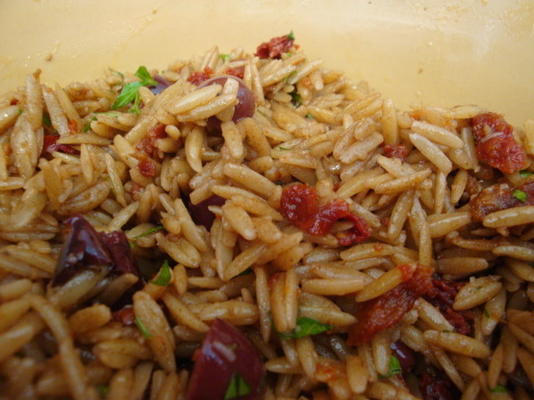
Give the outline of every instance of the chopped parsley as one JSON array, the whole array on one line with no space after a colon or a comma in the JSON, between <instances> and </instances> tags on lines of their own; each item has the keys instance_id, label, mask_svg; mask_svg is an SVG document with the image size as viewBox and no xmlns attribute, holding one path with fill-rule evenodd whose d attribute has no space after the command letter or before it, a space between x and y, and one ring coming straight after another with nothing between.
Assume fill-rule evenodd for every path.
<instances>
[{"instance_id":1,"label":"chopped parsley","mask_svg":"<svg viewBox=\"0 0 534 400\"><path fill-rule=\"evenodd\" d=\"M145 66L140 66L136 72L135 75L136 76L140 79L143 86L157 86L158 83L154 80L150 74Z\"/></svg>"},{"instance_id":2,"label":"chopped parsley","mask_svg":"<svg viewBox=\"0 0 534 400\"><path fill-rule=\"evenodd\" d=\"M132 104L128 111L132 113L139 113L141 100L140 98L139 89L143 86L156 86L157 82L152 78L145 66L140 66L135 74L140 80L140 81L131 82L124 85L120 93L111 107L114 110L119 109L129 104Z\"/></svg>"},{"instance_id":3,"label":"chopped parsley","mask_svg":"<svg viewBox=\"0 0 534 400\"><path fill-rule=\"evenodd\" d=\"M135 321L134 319L136 325L143 335L144 337L148 339L152 337L152 335L150 331L144 325L141 320L137 317L135 317Z\"/></svg>"},{"instance_id":4,"label":"chopped parsley","mask_svg":"<svg viewBox=\"0 0 534 400\"><path fill-rule=\"evenodd\" d=\"M287 36L288 39L291 40L295 40L295 36L293 31L291 31Z\"/></svg>"},{"instance_id":5,"label":"chopped parsley","mask_svg":"<svg viewBox=\"0 0 534 400\"><path fill-rule=\"evenodd\" d=\"M134 237L134 239L142 238L154 233L155 233L164 229L164 227L160 225L153 227L142 233Z\"/></svg>"},{"instance_id":6,"label":"chopped parsley","mask_svg":"<svg viewBox=\"0 0 534 400\"><path fill-rule=\"evenodd\" d=\"M91 130L91 122L97 120L97 117L93 115L87 122L86 121L82 129L82 132L85 133L86 133Z\"/></svg>"},{"instance_id":7,"label":"chopped parsley","mask_svg":"<svg viewBox=\"0 0 534 400\"><path fill-rule=\"evenodd\" d=\"M285 339L296 339L308 336L316 335L324 332L331 329L330 325L324 324L311 318L305 317L301 317L297 319L297 325L293 332L287 333L280 333L280 336Z\"/></svg>"},{"instance_id":8,"label":"chopped parsley","mask_svg":"<svg viewBox=\"0 0 534 400\"><path fill-rule=\"evenodd\" d=\"M165 260L158 274L157 275L151 282L152 283L159 286L168 286L172 278L172 273L169 264L167 260Z\"/></svg>"},{"instance_id":9,"label":"chopped parsley","mask_svg":"<svg viewBox=\"0 0 534 400\"><path fill-rule=\"evenodd\" d=\"M45 127L50 128L52 127L51 121L49 113L45 112L42 115L42 123Z\"/></svg>"},{"instance_id":10,"label":"chopped parsley","mask_svg":"<svg viewBox=\"0 0 534 400\"><path fill-rule=\"evenodd\" d=\"M305 118L310 119L314 119L313 115L311 113L307 113L305 116Z\"/></svg>"},{"instance_id":11,"label":"chopped parsley","mask_svg":"<svg viewBox=\"0 0 534 400\"><path fill-rule=\"evenodd\" d=\"M149 235L157 232L164 229L164 227L160 225L153 227L142 233L134 237L130 240L129 239L129 244L130 248L134 248L136 245L136 241L137 239L145 237Z\"/></svg>"},{"instance_id":12,"label":"chopped parsley","mask_svg":"<svg viewBox=\"0 0 534 400\"><path fill-rule=\"evenodd\" d=\"M96 389L101 398L105 398L109 392L110 389L108 385L100 384L102 385L96 385Z\"/></svg>"},{"instance_id":13,"label":"chopped parsley","mask_svg":"<svg viewBox=\"0 0 534 400\"><path fill-rule=\"evenodd\" d=\"M219 58L224 62L226 62L230 60L231 59L231 55L229 54L219 54Z\"/></svg>"},{"instance_id":14,"label":"chopped parsley","mask_svg":"<svg viewBox=\"0 0 534 400\"><path fill-rule=\"evenodd\" d=\"M298 107L302 104L302 100L301 95L298 93L297 88L290 93L291 99L292 104L296 107Z\"/></svg>"},{"instance_id":15,"label":"chopped parsley","mask_svg":"<svg viewBox=\"0 0 534 400\"><path fill-rule=\"evenodd\" d=\"M402 372L402 368L399 360L396 356L392 355L390 357L389 363L389 367L387 375L383 376L380 377L384 378L388 378L395 375L403 373Z\"/></svg>"},{"instance_id":16,"label":"chopped parsley","mask_svg":"<svg viewBox=\"0 0 534 400\"><path fill-rule=\"evenodd\" d=\"M494 386L496 387L490 389L490 392L497 393L507 393L507 390L505 386L501 385Z\"/></svg>"},{"instance_id":17,"label":"chopped parsley","mask_svg":"<svg viewBox=\"0 0 534 400\"><path fill-rule=\"evenodd\" d=\"M232 376L229 383L225 393L224 400L229 400L248 395L251 391L250 385L244 380L239 373L235 372Z\"/></svg>"},{"instance_id":18,"label":"chopped parsley","mask_svg":"<svg viewBox=\"0 0 534 400\"><path fill-rule=\"evenodd\" d=\"M521 190L517 189L512 192L513 197L522 202L524 202L526 201L528 197L526 192L525 192Z\"/></svg>"},{"instance_id":19,"label":"chopped parsley","mask_svg":"<svg viewBox=\"0 0 534 400\"><path fill-rule=\"evenodd\" d=\"M533 175L534 175L534 172L533 172L526 170L521 170L519 173L520 177L525 178L529 177Z\"/></svg>"}]
</instances>

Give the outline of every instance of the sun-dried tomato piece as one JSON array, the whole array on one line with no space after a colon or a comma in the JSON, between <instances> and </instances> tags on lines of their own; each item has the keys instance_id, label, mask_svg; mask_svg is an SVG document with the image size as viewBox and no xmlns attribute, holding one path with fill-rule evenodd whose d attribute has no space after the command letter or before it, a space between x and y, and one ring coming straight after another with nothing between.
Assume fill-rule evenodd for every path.
<instances>
[{"instance_id":1,"label":"sun-dried tomato piece","mask_svg":"<svg viewBox=\"0 0 534 400\"><path fill-rule=\"evenodd\" d=\"M283 215L291 222L302 230L308 231L313 223L313 219L319 210L319 202L318 195L315 189L305 184L295 184L284 188L280 201Z\"/></svg>"},{"instance_id":2,"label":"sun-dried tomato piece","mask_svg":"<svg viewBox=\"0 0 534 400\"><path fill-rule=\"evenodd\" d=\"M199 85L203 82L209 79L212 75L214 71L210 68L209 67L205 67L202 71L198 71L194 72L189 76L187 80L195 85Z\"/></svg>"},{"instance_id":3,"label":"sun-dried tomato piece","mask_svg":"<svg viewBox=\"0 0 534 400\"><path fill-rule=\"evenodd\" d=\"M353 227L347 231L336 233L340 245L347 246L367 239L370 235L370 230L365 220L351 213L347 202L341 199L334 200L331 202L321 206L319 204L319 198L316 189L304 184L296 184L284 188L281 198L281 207L283 215L296 226L312 235L321 236L328 234L331 230L335 222L342 220L347 220L353 222Z\"/></svg>"},{"instance_id":4,"label":"sun-dried tomato piece","mask_svg":"<svg viewBox=\"0 0 534 400\"><path fill-rule=\"evenodd\" d=\"M392 289L379 297L363 303L360 305L356 315L358 321L350 328L349 334L348 343L355 346L366 343L372 339L374 335L394 325L401 320L405 313L411 310L417 298L432 291L432 284L431 277L433 270L427 267L418 266L411 278Z\"/></svg>"},{"instance_id":5,"label":"sun-dried tomato piece","mask_svg":"<svg viewBox=\"0 0 534 400\"><path fill-rule=\"evenodd\" d=\"M398 145L386 144L384 147L384 156L393 158L397 158L403 160L407 157L409 152L408 148L404 145L400 144Z\"/></svg>"},{"instance_id":6,"label":"sun-dried tomato piece","mask_svg":"<svg viewBox=\"0 0 534 400\"><path fill-rule=\"evenodd\" d=\"M74 120L68 119L68 126L70 133L77 133L79 130L77 122Z\"/></svg>"},{"instance_id":7,"label":"sun-dried tomato piece","mask_svg":"<svg viewBox=\"0 0 534 400\"><path fill-rule=\"evenodd\" d=\"M269 42L265 42L259 45L255 55L262 59L270 58L273 59L280 59L281 55L289 51L292 47L294 43L294 39L289 35L283 35L285 36L276 37L272 38Z\"/></svg>"},{"instance_id":8,"label":"sun-dried tomato piece","mask_svg":"<svg viewBox=\"0 0 534 400\"><path fill-rule=\"evenodd\" d=\"M45 153L51 154L56 151L68 154L75 155L79 154L79 151L70 145L64 144L57 144L57 140L59 139L59 135L44 135L43 142L43 149L42 154L47 154Z\"/></svg>"},{"instance_id":9,"label":"sun-dried tomato piece","mask_svg":"<svg viewBox=\"0 0 534 400\"><path fill-rule=\"evenodd\" d=\"M155 162L151 159L147 157L145 157L139 162L138 167L140 172L143 176L151 178L156 176L157 174L157 170Z\"/></svg>"},{"instance_id":10,"label":"sun-dried tomato piece","mask_svg":"<svg viewBox=\"0 0 534 400\"><path fill-rule=\"evenodd\" d=\"M476 149L478 158L482 161L506 174L511 174L523 168L526 164L526 154L523 148L515 139L513 135L513 129L511 125L507 123L501 115L494 113L485 113L475 116L472 120L473 135L476 142Z\"/></svg>"},{"instance_id":11,"label":"sun-dried tomato piece","mask_svg":"<svg viewBox=\"0 0 534 400\"><path fill-rule=\"evenodd\" d=\"M239 78L242 79L244 78L244 66L239 66L241 67L230 68L226 69L225 73L228 75L231 75Z\"/></svg>"},{"instance_id":12,"label":"sun-dried tomato piece","mask_svg":"<svg viewBox=\"0 0 534 400\"><path fill-rule=\"evenodd\" d=\"M130 326L134 324L135 322L135 314L133 308L133 306L129 305L127 305L119 310L112 313L113 320L120 322L124 325L126 326Z\"/></svg>"},{"instance_id":13,"label":"sun-dried tomato piece","mask_svg":"<svg viewBox=\"0 0 534 400\"><path fill-rule=\"evenodd\" d=\"M473 319L473 315L468 311L455 311L452 307L455 298L459 290L465 284L462 282L458 282L441 279L432 279L433 288L425 297L429 302L438 308L443 315L454 327L457 332L466 335L471 332L471 326L468 321Z\"/></svg>"},{"instance_id":14,"label":"sun-dried tomato piece","mask_svg":"<svg viewBox=\"0 0 534 400\"><path fill-rule=\"evenodd\" d=\"M167 137L165 130L165 125L159 123L150 129L146 136L137 144L136 148L144 153L148 156L152 158L158 158L158 151L155 145L156 140Z\"/></svg>"}]
</instances>

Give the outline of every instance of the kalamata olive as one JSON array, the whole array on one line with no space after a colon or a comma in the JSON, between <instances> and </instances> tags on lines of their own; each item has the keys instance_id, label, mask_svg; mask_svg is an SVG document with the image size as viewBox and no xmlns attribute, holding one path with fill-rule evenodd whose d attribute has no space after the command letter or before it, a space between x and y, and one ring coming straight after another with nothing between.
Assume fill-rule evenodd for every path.
<instances>
[{"instance_id":1,"label":"kalamata olive","mask_svg":"<svg viewBox=\"0 0 534 400\"><path fill-rule=\"evenodd\" d=\"M57 285L64 284L78 273L87 269L96 269L108 267L114 272L119 274L126 273L132 273L139 276L138 270L125 234L121 230L108 233L97 233L89 222L81 216L75 216L65 222L67 232L66 239L61 251L52 284Z\"/></svg>"},{"instance_id":2,"label":"kalamata olive","mask_svg":"<svg viewBox=\"0 0 534 400\"><path fill-rule=\"evenodd\" d=\"M163 77L159 75L156 75L152 78L159 83L155 86L150 87L151 92L155 94L156 95L160 93L164 90L172 84L168 81L168 80Z\"/></svg>"},{"instance_id":3,"label":"kalamata olive","mask_svg":"<svg viewBox=\"0 0 534 400\"><path fill-rule=\"evenodd\" d=\"M262 390L262 382L265 371L258 351L240 331L229 323L217 318L212 324L200 350L198 350L193 357L195 362L186 397L187 400L222 400L226 398L235 398L241 400L255 400L260 399ZM236 380L240 382L241 391L239 396L229 397L229 388Z\"/></svg>"},{"instance_id":4,"label":"kalamata olive","mask_svg":"<svg viewBox=\"0 0 534 400\"><path fill-rule=\"evenodd\" d=\"M255 111L255 100L254 95L250 89L246 86L242 80L234 76L228 76L221 76L209 79L203 82L199 87L204 87L213 84L217 84L224 85L227 79L233 79L239 82L239 87L237 95L238 101L237 102L232 120L235 122L237 122L243 118L252 117Z\"/></svg>"},{"instance_id":5,"label":"kalamata olive","mask_svg":"<svg viewBox=\"0 0 534 400\"><path fill-rule=\"evenodd\" d=\"M139 272L137 267L126 235L121 231L112 231L114 232L107 233L103 232L99 233L99 237L103 245L107 249L112 261L113 265L116 270L121 273L132 273L139 276Z\"/></svg>"},{"instance_id":6,"label":"kalamata olive","mask_svg":"<svg viewBox=\"0 0 534 400\"><path fill-rule=\"evenodd\" d=\"M429 365L426 365L425 372L421 373L419 377L419 387L423 400L454 400L460 398L460 393L456 387L445 374Z\"/></svg>"},{"instance_id":7,"label":"kalamata olive","mask_svg":"<svg viewBox=\"0 0 534 400\"><path fill-rule=\"evenodd\" d=\"M508 376L510 382L515 386L519 386L529 391L533 391L534 389L533 384L529 379L521 365L518 363L513 371Z\"/></svg>"},{"instance_id":8,"label":"kalamata olive","mask_svg":"<svg viewBox=\"0 0 534 400\"><path fill-rule=\"evenodd\" d=\"M187 198L185 203L194 222L198 225L202 225L209 231L213 223L215 216L208 208L210 206L221 206L225 203L225 199L217 195L213 195L205 200L195 205L193 205Z\"/></svg>"},{"instance_id":9,"label":"kalamata olive","mask_svg":"<svg viewBox=\"0 0 534 400\"><path fill-rule=\"evenodd\" d=\"M401 341L399 340L391 344L391 348L394 354L400 362L403 372L404 373L410 372L413 368L415 364L415 356L413 350L407 346Z\"/></svg>"},{"instance_id":10,"label":"kalamata olive","mask_svg":"<svg viewBox=\"0 0 534 400\"><path fill-rule=\"evenodd\" d=\"M110 266L112 261L106 249L102 244L98 234L87 220L80 216L74 216L66 221L65 225L67 230L66 239L61 251L52 284L57 285L63 284L69 280L79 272L89 268L97 268L101 266Z\"/></svg>"}]
</instances>

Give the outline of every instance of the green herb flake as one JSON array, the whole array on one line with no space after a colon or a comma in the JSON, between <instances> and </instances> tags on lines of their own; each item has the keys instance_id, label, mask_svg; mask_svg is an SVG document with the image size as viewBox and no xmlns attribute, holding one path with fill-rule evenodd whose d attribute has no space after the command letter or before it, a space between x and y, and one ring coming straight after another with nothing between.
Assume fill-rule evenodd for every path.
<instances>
[{"instance_id":1,"label":"green herb flake","mask_svg":"<svg viewBox=\"0 0 534 400\"><path fill-rule=\"evenodd\" d=\"M525 192L521 190L517 189L512 192L513 197L522 202L524 202L526 201L528 197L526 192Z\"/></svg>"},{"instance_id":2,"label":"green herb flake","mask_svg":"<svg viewBox=\"0 0 534 400\"><path fill-rule=\"evenodd\" d=\"M330 325L324 324L311 318L305 317L301 317L297 319L297 325L294 331L289 333L280 333L280 336L285 339L296 339L308 336L316 335L322 333L331 329Z\"/></svg>"},{"instance_id":3,"label":"green herb flake","mask_svg":"<svg viewBox=\"0 0 534 400\"><path fill-rule=\"evenodd\" d=\"M159 225L154 227L153 227L142 233L134 237L134 239L137 239L142 238L157 232L163 230L164 228L163 226Z\"/></svg>"},{"instance_id":4,"label":"green herb flake","mask_svg":"<svg viewBox=\"0 0 534 400\"><path fill-rule=\"evenodd\" d=\"M293 31L291 31L287 36L288 39L291 40L295 40L295 36Z\"/></svg>"},{"instance_id":5,"label":"green herb flake","mask_svg":"<svg viewBox=\"0 0 534 400\"><path fill-rule=\"evenodd\" d=\"M142 82L130 82L123 87L120 93L113 104L111 108L114 110L121 108L135 101L138 96L139 98L139 90L142 85Z\"/></svg>"},{"instance_id":6,"label":"green herb flake","mask_svg":"<svg viewBox=\"0 0 534 400\"><path fill-rule=\"evenodd\" d=\"M290 150L291 150L290 148L281 146L277 146L276 149L277 150L285 151Z\"/></svg>"},{"instance_id":7,"label":"green herb flake","mask_svg":"<svg viewBox=\"0 0 534 400\"><path fill-rule=\"evenodd\" d=\"M21 108L19 108L18 111L18 115L19 115L23 114L24 110Z\"/></svg>"},{"instance_id":8,"label":"green herb flake","mask_svg":"<svg viewBox=\"0 0 534 400\"><path fill-rule=\"evenodd\" d=\"M150 331L145 327L141 320L137 317L135 319L135 323L139 330L140 330L144 337L148 339L152 337L152 335Z\"/></svg>"},{"instance_id":9,"label":"green herb flake","mask_svg":"<svg viewBox=\"0 0 534 400\"><path fill-rule=\"evenodd\" d=\"M224 62L230 61L231 59L231 55L229 54L219 54L219 58Z\"/></svg>"},{"instance_id":10,"label":"green herb flake","mask_svg":"<svg viewBox=\"0 0 534 400\"><path fill-rule=\"evenodd\" d=\"M105 398L109 392L110 389L108 385L104 385L102 384L100 385L96 385L96 389L98 393L101 398Z\"/></svg>"},{"instance_id":11,"label":"green herb flake","mask_svg":"<svg viewBox=\"0 0 534 400\"><path fill-rule=\"evenodd\" d=\"M98 120L96 119L98 118L94 115L86 122L85 123L82 129L82 132L85 133L86 133L91 130L91 122Z\"/></svg>"},{"instance_id":12,"label":"green herb flake","mask_svg":"<svg viewBox=\"0 0 534 400\"><path fill-rule=\"evenodd\" d=\"M402 368L399 359L395 356L392 355L390 358L389 365L388 376L391 376L396 375L402 373Z\"/></svg>"},{"instance_id":13,"label":"green herb flake","mask_svg":"<svg viewBox=\"0 0 534 400\"><path fill-rule=\"evenodd\" d=\"M141 84L144 86L155 86L158 84L152 77L145 66L140 66L135 73L135 77L136 76L141 80Z\"/></svg>"},{"instance_id":14,"label":"green herb flake","mask_svg":"<svg viewBox=\"0 0 534 400\"><path fill-rule=\"evenodd\" d=\"M159 286L168 286L172 278L172 273L169 264L167 260L165 260L159 272L155 278L155 279L150 282L152 283Z\"/></svg>"},{"instance_id":15,"label":"green herb flake","mask_svg":"<svg viewBox=\"0 0 534 400\"><path fill-rule=\"evenodd\" d=\"M135 76L139 78L141 81L127 83L122 89L120 93L111 107L114 110L119 109L131 103L133 104L128 111L132 113L140 113L140 105L141 101L139 93L139 89L143 86L156 86L157 82L153 79L145 66L140 66L135 73Z\"/></svg>"},{"instance_id":16,"label":"green herb flake","mask_svg":"<svg viewBox=\"0 0 534 400\"><path fill-rule=\"evenodd\" d=\"M42 116L42 124L46 127L51 128L52 126L50 116L46 111Z\"/></svg>"},{"instance_id":17,"label":"green herb flake","mask_svg":"<svg viewBox=\"0 0 534 400\"><path fill-rule=\"evenodd\" d=\"M313 115L311 113L307 113L305 116L305 118L310 119L314 119Z\"/></svg>"},{"instance_id":18,"label":"green herb flake","mask_svg":"<svg viewBox=\"0 0 534 400\"><path fill-rule=\"evenodd\" d=\"M393 356L390 356L388 372L386 375L379 375L380 379L386 379L395 375L403 373L402 372L402 368L399 360L396 356L392 355Z\"/></svg>"},{"instance_id":19,"label":"green herb flake","mask_svg":"<svg viewBox=\"0 0 534 400\"><path fill-rule=\"evenodd\" d=\"M290 93L289 93L291 97L292 101L291 99L292 104L296 107L298 107L302 104L302 100L301 95L297 92L296 88L295 90Z\"/></svg>"},{"instance_id":20,"label":"green herb flake","mask_svg":"<svg viewBox=\"0 0 534 400\"><path fill-rule=\"evenodd\" d=\"M521 170L519 173L520 177L525 178L529 177L533 175L534 175L534 172L533 172L526 170Z\"/></svg>"},{"instance_id":21,"label":"green herb flake","mask_svg":"<svg viewBox=\"0 0 534 400\"><path fill-rule=\"evenodd\" d=\"M490 392L497 393L507 393L507 390L505 386L501 385L494 386L496 387L490 389Z\"/></svg>"},{"instance_id":22,"label":"green herb flake","mask_svg":"<svg viewBox=\"0 0 534 400\"><path fill-rule=\"evenodd\" d=\"M243 379L240 374L236 372L232 376L229 383L225 393L224 400L229 400L248 395L251 391L250 385Z\"/></svg>"}]
</instances>

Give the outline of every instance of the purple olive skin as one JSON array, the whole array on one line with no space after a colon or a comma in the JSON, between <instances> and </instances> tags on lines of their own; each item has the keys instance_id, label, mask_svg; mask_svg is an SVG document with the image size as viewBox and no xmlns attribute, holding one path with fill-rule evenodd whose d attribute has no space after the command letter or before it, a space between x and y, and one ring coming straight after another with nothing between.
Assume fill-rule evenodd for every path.
<instances>
[{"instance_id":1,"label":"purple olive skin","mask_svg":"<svg viewBox=\"0 0 534 400\"><path fill-rule=\"evenodd\" d=\"M233 79L239 82L239 87L237 95L238 101L235 107L234 115L233 115L232 119L235 123L245 118L252 117L255 111L255 100L254 95L250 89L246 86L242 80L234 76L227 75L229 76L221 76L209 79L203 82L198 88L208 86L212 84L217 84L224 85L227 79Z\"/></svg>"},{"instance_id":2,"label":"purple olive skin","mask_svg":"<svg viewBox=\"0 0 534 400\"><path fill-rule=\"evenodd\" d=\"M461 398L458 390L449 378L442 372L427 364L425 373L424 371L419 377L419 388L421 392L423 400L453 400Z\"/></svg>"},{"instance_id":3,"label":"purple olive skin","mask_svg":"<svg viewBox=\"0 0 534 400\"><path fill-rule=\"evenodd\" d=\"M99 237L104 247L107 249L115 269L120 273L132 273L139 277L139 272L132 253L130 247L128 240L124 232L120 231L116 231L108 233L103 232L99 233Z\"/></svg>"},{"instance_id":4,"label":"purple olive skin","mask_svg":"<svg viewBox=\"0 0 534 400\"><path fill-rule=\"evenodd\" d=\"M241 400L259 400L262 395L262 384L265 373L263 363L257 350L239 330L224 320L216 319L212 323L209 331L202 345L193 358L195 363L185 400L223 400L229 384L233 375L238 374L250 388L250 392L246 395L235 398Z\"/></svg>"},{"instance_id":5,"label":"purple olive skin","mask_svg":"<svg viewBox=\"0 0 534 400\"><path fill-rule=\"evenodd\" d=\"M78 273L88 268L97 268L100 266L110 266L112 262L106 249L102 244L98 234L87 220L80 216L74 216L66 221L67 232L66 239L61 251L52 284L54 286L60 285L65 283Z\"/></svg>"},{"instance_id":6,"label":"purple olive skin","mask_svg":"<svg viewBox=\"0 0 534 400\"><path fill-rule=\"evenodd\" d=\"M391 344L391 348L394 354L400 362L403 372L404 373L411 372L415 365L415 356L414 351L407 346L401 341L399 340Z\"/></svg>"},{"instance_id":7,"label":"purple olive skin","mask_svg":"<svg viewBox=\"0 0 534 400\"><path fill-rule=\"evenodd\" d=\"M65 221L66 231L66 239L63 245L52 282L53 286L64 284L80 272L90 269L110 268L112 272L117 274L132 273L139 277L139 272L125 234L121 230L108 233L98 233L83 216L75 216Z\"/></svg>"},{"instance_id":8,"label":"purple olive skin","mask_svg":"<svg viewBox=\"0 0 534 400\"><path fill-rule=\"evenodd\" d=\"M225 199L217 195L213 195L205 200L195 205L194 205L188 201L186 205L194 222L198 225L202 225L209 231L215 219L215 215L207 208L210 206L221 206L225 203Z\"/></svg>"},{"instance_id":9,"label":"purple olive skin","mask_svg":"<svg viewBox=\"0 0 534 400\"><path fill-rule=\"evenodd\" d=\"M159 75L156 75L152 78L159 83L155 86L150 87L151 92L156 95L161 93L162 92L168 87L172 84L169 81L163 77Z\"/></svg>"}]
</instances>

